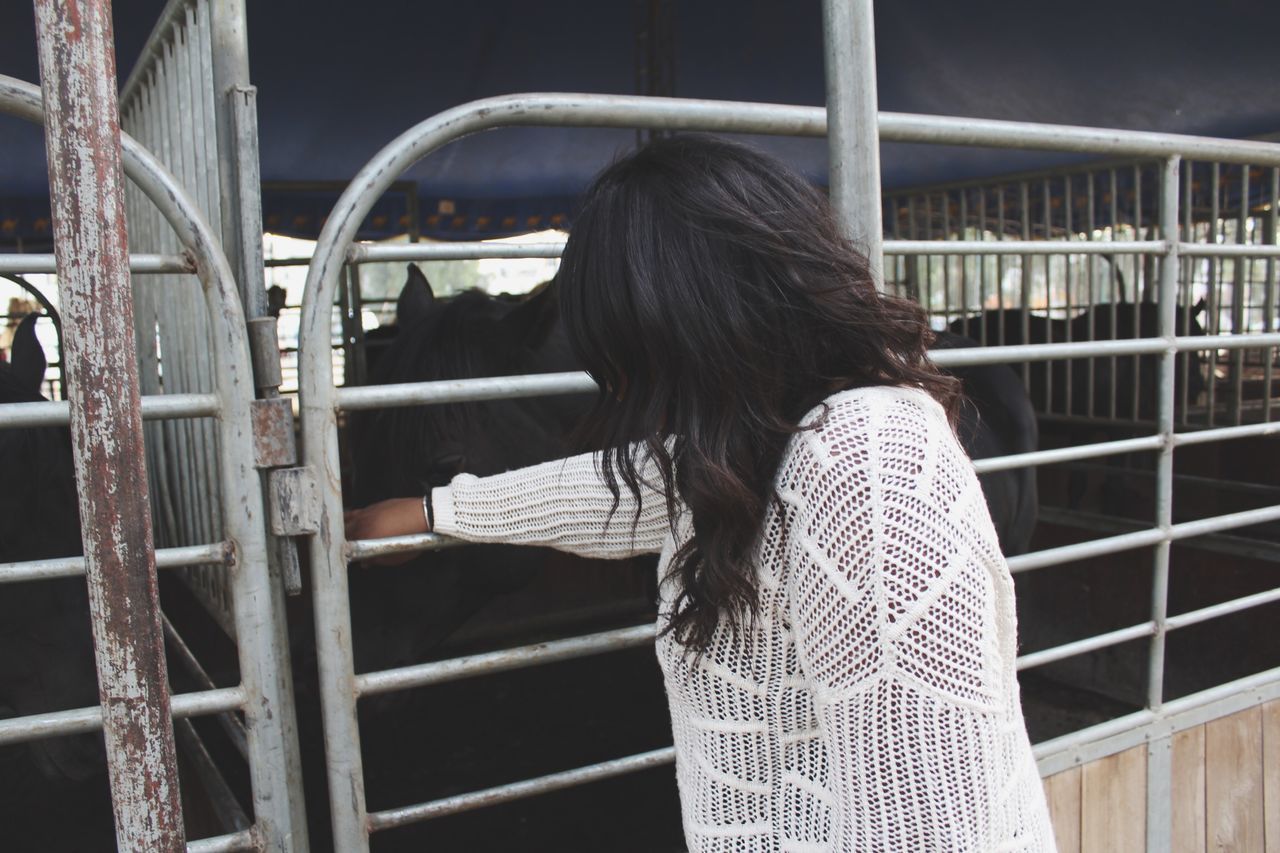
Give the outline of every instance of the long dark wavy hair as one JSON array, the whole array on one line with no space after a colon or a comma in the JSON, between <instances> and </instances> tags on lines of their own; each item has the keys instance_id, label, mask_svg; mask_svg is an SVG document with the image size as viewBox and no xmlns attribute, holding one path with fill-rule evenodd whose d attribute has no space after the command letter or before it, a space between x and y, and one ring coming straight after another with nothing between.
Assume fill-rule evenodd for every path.
<instances>
[{"instance_id":1,"label":"long dark wavy hair","mask_svg":"<svg viewBox=\"0 0 1280 853\"><path fill-rule=\"evenodd\" d=\"M640 499L639 468L647 455L658 464L673 529L680 503L691 512L693 535L675 553L668 578L678 580L680 590L663 630L701 655L722 618L737 630L758 611L757 583L752 561L784 450L806 414L836 390L872 385L921 386L953 413L959 396L957 381L940 373L925 355L933 335L919 305L878 293L866 258L845 238L824 196L790 167L752 148L711 136L689 134L653 141L601 172L586 194L565 249L558 279L562 317L577 355L602 389L583 429L597 448L603 447L603 475L617 501L622 485Z\"/></svg>"}]
</instances>

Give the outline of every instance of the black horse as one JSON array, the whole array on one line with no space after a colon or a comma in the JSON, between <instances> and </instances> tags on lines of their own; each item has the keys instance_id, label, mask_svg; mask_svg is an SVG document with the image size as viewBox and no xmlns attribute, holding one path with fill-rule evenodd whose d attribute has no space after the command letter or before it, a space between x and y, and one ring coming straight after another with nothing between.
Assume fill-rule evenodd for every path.
<instances>
[{"instance_id":1,"label":"black horse","mask_svg":"<svg viewBox=\"0 0 1280 853\"><path fill-rule=\"evenodd\" d=\"M0 716L20 716L94 705L98 701L86 587L81 577L3 585L0 589ZM0 563L72 556L82 554L70 436L66 427L0 429L0 470L4 471L6 487L0 489ZM0 749L0 764L31 763L45 779L81 781L105 770L100 734L33 741L26 750ZM15 334L10 363L0 363L0 404L39 401L47 361L35 334L36 314L25 317ZM0 778L14 778L14 772L0 772Z\"/></svg>"}]
</instances>

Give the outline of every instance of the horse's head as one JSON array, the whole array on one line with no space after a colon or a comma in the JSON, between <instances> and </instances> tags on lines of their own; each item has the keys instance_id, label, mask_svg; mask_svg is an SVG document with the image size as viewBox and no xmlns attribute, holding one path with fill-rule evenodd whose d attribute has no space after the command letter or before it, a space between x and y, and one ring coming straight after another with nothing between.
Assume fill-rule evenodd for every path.
<instances>
[{"instance_id":1,"label":"horse's head","mask_svg":"<svg viewBox=\"0 0 1280 853\"><path fill-rule=\"evenodd\" d=\"M351 438L355 468L353 500L358 506L387 497L421 494L426 487L443 484L460 471L481 474L493 473L551 458L568 451L565 435L582 409L582 402L551 399L522 399L394 408L353 417ZM398 300L394 339L370 367L371 384L400 383L565 371L576 369L566 341L560 330L555 291L550 281L522 298L497 297L473 289L448 298L437 298L420 269L412 264Z\"/></svg>"}]
</instances>

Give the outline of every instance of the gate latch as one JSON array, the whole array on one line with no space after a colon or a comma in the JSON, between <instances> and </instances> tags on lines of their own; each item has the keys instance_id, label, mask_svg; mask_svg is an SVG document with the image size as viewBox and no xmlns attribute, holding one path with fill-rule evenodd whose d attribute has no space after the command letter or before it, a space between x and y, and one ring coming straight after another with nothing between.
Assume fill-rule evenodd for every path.
<instances>
[{"instance_id":1,"label":"gate latch","mask_svg":"<svg viewBox=\"0 0 1280 853\"><path fill-rule=\"evenodd\" d=\"M297 536L314 534L319 531L322 504L314 471L309 467L277 468L269 472L269 513L272 532L279 536Z\"/></svg>"}]
</instances>

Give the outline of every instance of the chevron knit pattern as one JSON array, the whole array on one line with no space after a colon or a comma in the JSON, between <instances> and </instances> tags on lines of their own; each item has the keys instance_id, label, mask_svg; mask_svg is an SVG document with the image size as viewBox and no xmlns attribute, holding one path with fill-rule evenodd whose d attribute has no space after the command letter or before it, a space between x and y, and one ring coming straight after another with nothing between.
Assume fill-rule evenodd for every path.
<instances>
[{"instance_id":1,"label":"chevron knit pattern","mask_svg":"<svg viewBox=\"0 0 1280 853\"><path fill-rule=\"evenodd\" d=\"M972 465L957 442L941 407L921 389L858 388L836 394L805 420L815 427L796 435L785 454L775 483L782 504L769 512L756 553L761 612L747 630L736 633L724 625L699 661L666 636L656 645L670 705L685 834L691 852L824 851L1052 851L1055 841L1022 715L1015 671L1016 628L1013 587ZM621 557L659 551L662 578L677 540L691 533L686 515L671 525L657 490L642 493L640 512L627 494L610 522L611 496L600 478L598 456L585 455L485 478L462 475L434 493L437 531L468 540L545 545L589 557ZM678 591L672 578L660 583L660 612L669 612Z\"/></svg>"}]
</instances>

